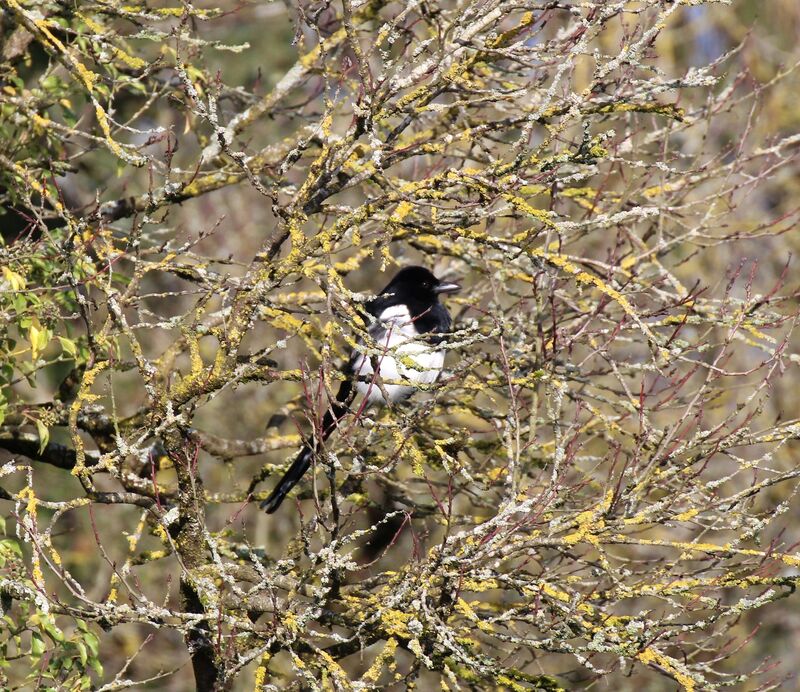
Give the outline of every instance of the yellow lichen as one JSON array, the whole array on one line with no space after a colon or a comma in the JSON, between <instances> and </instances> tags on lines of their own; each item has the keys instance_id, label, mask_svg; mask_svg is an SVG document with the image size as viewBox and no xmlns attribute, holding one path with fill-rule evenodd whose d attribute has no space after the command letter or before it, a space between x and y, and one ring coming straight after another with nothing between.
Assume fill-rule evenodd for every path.
<instances>
[{"instance_id":1,"label":"yellow lichen","mask_svg":"<svg viewBox=\"0 0 800 692\"><path fill-rule=\"evenodd\" d=\"M682 665L672 658L665 655L651 647L648 647L637 654L637 658L644 664L654 664L662 668L668 673L688 692L693 692L696 687L695 681Z\"/></svg>"},{"instance_id":2,"label":"yellow lichen","mask_svg":"<svg viewBox=\"0 0 800 692\"><path fill-rule=\"evenodd\" d=\"M407 201L403 200L397 206L394 212L389 219L391 222L398 223L402 221L414 208L412 203Z\"/></svg>"}]
</instances>

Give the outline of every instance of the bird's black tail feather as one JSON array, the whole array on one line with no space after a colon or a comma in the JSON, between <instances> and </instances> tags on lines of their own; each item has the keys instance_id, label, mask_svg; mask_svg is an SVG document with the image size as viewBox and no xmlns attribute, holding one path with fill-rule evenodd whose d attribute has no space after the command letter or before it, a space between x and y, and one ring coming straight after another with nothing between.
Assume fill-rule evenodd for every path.
<instances>
[{"instance_id":1,"label":"bird's black tail feather","mask_svg":"<svg viewBox=\"0 0 800 692\"><path fill-rule=\"evenodd\" d=\"M310 466L314 451L310 446L304 446L290 467L273 490L267 499L260 503L260 507L267 513L270 514L276 511L286 496L290 491L304 475Z\"/></svg>"},{"instance_id":2,"label":"bird's black tail feather","mask_svg":"<svg viewBox=\"0 0 800 692\"><path fill-rule=\"evenodd\" d=\"M338 390L336 400L326 412L323 418L321 429L321 434L314 445L306 444L266 500L262 501L259 506L268 514L274 513L279 507L287 495L303 476L311 465L314 455L324 441L330 436L339 420L343 417L347 410L346 402L350 398L352 391L352 383L351 379L345 379L341 384Z\"/></svg>"}]
</instances>

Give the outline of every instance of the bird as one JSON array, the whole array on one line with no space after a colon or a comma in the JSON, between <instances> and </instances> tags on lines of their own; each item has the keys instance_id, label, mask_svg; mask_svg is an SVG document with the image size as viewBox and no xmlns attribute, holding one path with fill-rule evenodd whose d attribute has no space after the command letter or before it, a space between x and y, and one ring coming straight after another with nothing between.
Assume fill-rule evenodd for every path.
<instances>
[{"instance_id":1,"label":"bird","mask_svg":"<svg viewBox=\"0 0 800 692\"><path fill-rule=\"evenodd\" d=\"M367 405L386 405L386 396L392 404L408 399L421 385L431 385L438 379L444 366L445 354L443 343L452 326L451 316L439 299L441 295L454 293L462 289L458 283L439 279L427 268L415 265L402 268L377 296L363 305L370 320L368 331L373 348L377 347L378 355L368 353L369 346L361 340L357 343L343 371L345 378L341 383L335 399L324 415L319 435L315 441L306 443L266 500L259 505L268 514L274 513L290 491L308 470L315 455L346 414L352 397L363 395Z\"/></svg>"}]
</instances>

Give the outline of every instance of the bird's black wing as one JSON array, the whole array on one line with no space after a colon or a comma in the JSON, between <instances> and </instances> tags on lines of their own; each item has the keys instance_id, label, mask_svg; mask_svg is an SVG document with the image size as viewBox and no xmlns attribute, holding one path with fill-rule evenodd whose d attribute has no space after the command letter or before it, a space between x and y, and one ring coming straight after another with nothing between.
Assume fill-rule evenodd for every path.
<instances>
[{"instance_id":1,"label":"bird's black wing","mask_svg":"<svg viewBox=\"0 0 800 692\"><path fill-rule=\"evenodd\" d=\"M452 321L450 315L445 306L437 301L430 309L424 312L414 320L415 327L420 334L425 335L425 339L429 344L437 345L444 341L451 329Z\"/></svg>"}]
</instances>

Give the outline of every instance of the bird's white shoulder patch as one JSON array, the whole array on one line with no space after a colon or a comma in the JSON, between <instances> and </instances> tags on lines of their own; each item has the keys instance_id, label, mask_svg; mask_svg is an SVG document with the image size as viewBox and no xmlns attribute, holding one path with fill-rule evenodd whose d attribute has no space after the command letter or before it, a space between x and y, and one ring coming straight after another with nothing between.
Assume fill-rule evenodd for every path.
<instances>
[{"instance_id":1,"label":"bird's white shoulder patch","mask_svg":"<svg viewBox=\"0 0 800 692\"><path fill-rule=\"evenodd\" d=\"M444 365L445 351L426 342L420 338L408 309L405 305L397 305L384 309L378 317L379 329L370 329L377 346L382 352L377 358L380 378L386 382L406 381L411 384L384 384L392 402L411 396L414 390L413 384L427 385L433 383L439 376ZM355 376L360 380L356 386L358 391L368 396L370 402L382 402L384 398L377 384L368 382L374 372L370 358L360 355L353 363Z\"/></svg>"},{"instance_id":2,"label":"bird's white shoulder patch","mask_svg":"<svg viewBox=\"0 0 800 692\"><path fill-rule=\"evenodd\" d=\"M406 305L396 305L387 308L382 311L378 317L378 319L381 323L395 325L401 327L407 325L413 327L413 321Z\"/></svg>"}]
</instances>

